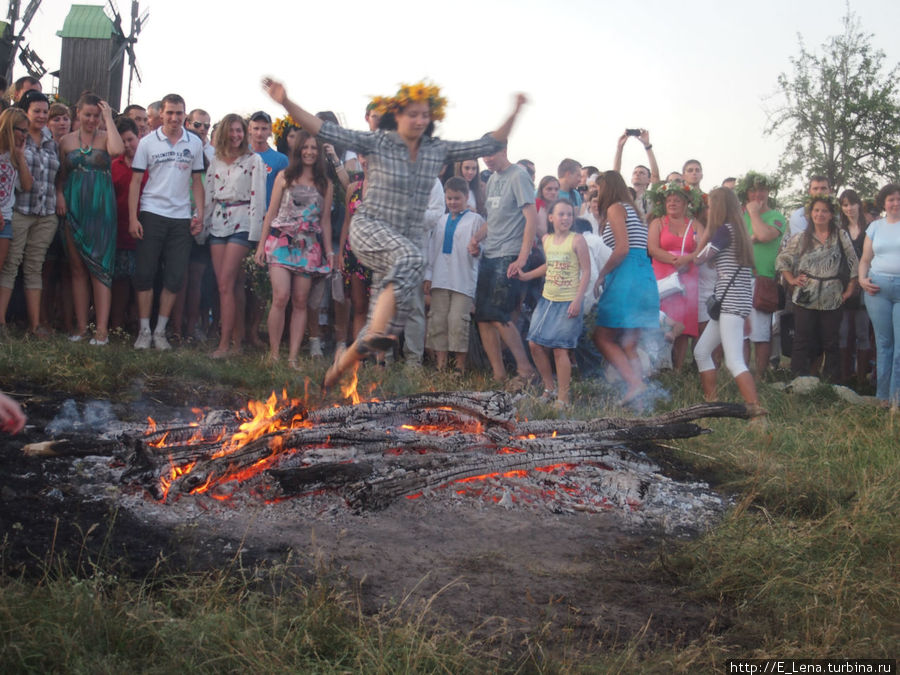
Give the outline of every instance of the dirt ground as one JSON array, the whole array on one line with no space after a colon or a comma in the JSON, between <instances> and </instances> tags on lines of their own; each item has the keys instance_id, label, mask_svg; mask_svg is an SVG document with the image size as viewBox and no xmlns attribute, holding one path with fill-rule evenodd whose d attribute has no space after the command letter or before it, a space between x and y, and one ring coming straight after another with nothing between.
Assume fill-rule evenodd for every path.
<instances>
[{"instance_id":1,"label":"dirt ground","mask_svg":"<svg viewBox=\"0 0 900 675\"><path fill-rule=\"evenodd\" d=\"M718 609L690 601L654 562L666 536L631 525L617 513L559 514L500 508L473 501L442 504L427 500L401 500L383 511L354 515L332 496L311 497L305 504L267 505L257 500L225 504L192 496L164 506L116 482L117 468L109 458L37 459L22 456L22 444L47 439L44 430L67 396L37 392L25 399L30 427L17 437L0 437L0 562L6 571L38 575L51 554L64 554L73 565L99 559L119 567L120 571L142 579L157 565L172 571L288 564L308 581L321 574L357 596L364 611L374 613L401 605L416 613L426 605L445 625L497 646L519 647L531 636L540 636L541 643L561 648L621 644L646 629L647 644L679 644L697 637L713 624L724 624ZM113 405L118 419L138 421L150 411L157 420L173 419L183 411L165 401L144 400L140 405ZM233 405L223 391L219 405Z\"/></svg>"}]
</instances>

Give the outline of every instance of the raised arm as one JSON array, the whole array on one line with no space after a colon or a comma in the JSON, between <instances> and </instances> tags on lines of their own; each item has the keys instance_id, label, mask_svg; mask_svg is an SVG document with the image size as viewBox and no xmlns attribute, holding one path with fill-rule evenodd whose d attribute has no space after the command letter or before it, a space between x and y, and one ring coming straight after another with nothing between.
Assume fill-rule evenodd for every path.
<instances>
[{"instance_id":1,"label":"raised arm","mask_svg":"<svg viewBox=\"0 0 900 675\"><path fill-rule=\"evenodd\" d=\"M282 105L294 121L309 132L314 135L318 134L323 122L314 115L308 112L289 99L283 84L270 78L266 77L262 81L263 87L272 100Z\"/></svg>"},{"instance_id":2,"label":"raised arm","mask_svg":"<svg viewBox=\"0 0 900 675\"><path fill-rule=\"evenodd\" d=\"M624 146L629 136L624 132L619 138L617 142L617 147L614 160L613 170L621 174L622 158Z\"/></svg>"},{"instance_id":3,"label":"raised arm","mask_svg":"<svg viewBox=\"0 0 900 675\"><path fill-rule=\"evenodd\" d=\"M113 158L118 156L124 153L124 145L116 127L112 115L112 109L106 101L100 101L99 105L106 127L106 145L107 153Z\"/></svg>"},{"instance_id":4,"label":"raised arm","mask_svg":"<svg viewBox=\"0 0 900 675\"><path fill-rule=\"evenodd\" d=\"M513 111L503 124L496 130L490 134L497 141L505 143L508 139L510 133L522 106L528 102L527 96L522 93L517 93Z\"/></svg>"},{"instance_id":5,"label":"raised arm","mask_svg":"<svg viewBox=\"0 0 900 675\"><path fill-rule=\"evenodd\" d=\"M656 158L655 157L649 137L649 133L647 129L642 129L639 138L644 146L647 156L650 169L650 184L652 185L660 182L660 174Z\"/></svg>"}]
</instances>

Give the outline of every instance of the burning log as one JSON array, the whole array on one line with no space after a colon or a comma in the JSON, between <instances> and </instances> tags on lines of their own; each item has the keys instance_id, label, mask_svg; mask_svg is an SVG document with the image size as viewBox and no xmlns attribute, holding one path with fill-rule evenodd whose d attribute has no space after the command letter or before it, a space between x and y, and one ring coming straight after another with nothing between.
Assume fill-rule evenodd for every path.
<instances>
[{"instance_id":1,"label":"burning log","mask_svg":"<svg viewBox=\"0 0 900 675\"><path fill-rule=\"evenodd\" d=\"M265 406L257 403L252 415L218 416L190 426L154 430L143 436L130 439L133 450L131 466L122 479L142 485L158 500L167 501L185 494L223 495L229 482L235 487L251 479L279 489L281 497L295 495L314 488L339 488L353 508L383 508L401 496L473 477L531 470L553 465L588 464L609 469L624 467L646 472L650 463L623 445L647 440L695 437L708 431L693 422L705 417L747 417L744 406L729 404L703 404L646 419L601 418L588 421L550 420L517 423L511 397L504 392L451 392L418 394L397 399L308 411L296 401L270 399Z\"/></svg>"},{"instance_id":2,"label":"burning log","mask_svg":"<svg viewBox=\"0 0 900 675\"><path fill-rule=\"evenodd\" d=\"M35 443L26 444L22 449L23 455L35 457L80 457L92 455L111 455L119 453L123 448L122 442L115 440L98 439L94 437L79 437L75 438L67 438Z\"/></svg>"}]
</instances>

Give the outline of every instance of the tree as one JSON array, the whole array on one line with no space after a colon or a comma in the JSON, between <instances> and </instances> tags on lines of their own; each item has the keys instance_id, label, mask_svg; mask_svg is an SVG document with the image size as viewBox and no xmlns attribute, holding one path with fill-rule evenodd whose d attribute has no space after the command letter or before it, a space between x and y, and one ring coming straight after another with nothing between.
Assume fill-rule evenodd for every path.
<instances>
[{"instance_id":1,"label":"tree","mask_svg":"<svg viewBox=\"0 0 900 675\"><path fill-rule=\"evenodd\" d=\"M900 106L897 87L900 64L894 66L886 75L882 74L885 53L871 46L872 35L863 32L859 21L849 8L842 20L843 33L829 38L822 46L820 54L807 51L800 34L800 55L791 59L793 75L782 73L778 77L779 90L787 102L771 113L766 134L783 133L786 137L786 146L780 161L780 173L784 179L799 178L803 183L813 173L827 176L833 188L853 187L863 194L872 194L879 184L900 177Z\"/></svg>"}]
</instances>

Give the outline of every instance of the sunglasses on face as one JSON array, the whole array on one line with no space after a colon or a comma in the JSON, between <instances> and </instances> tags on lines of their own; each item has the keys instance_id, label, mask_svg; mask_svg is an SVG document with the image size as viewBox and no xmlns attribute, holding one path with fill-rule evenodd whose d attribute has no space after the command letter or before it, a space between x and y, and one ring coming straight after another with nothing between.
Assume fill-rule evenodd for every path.
<instances>
[{"instance_id":1,"label":"sunglasses on face","mask_svg":"<svg viewBox=\"0 0 900 675\"><path fill-rule=\"evenodd\" d=\"M193 128L198 129L203 128L208 129L210 126L210 124L197 121L193 122L192 123Z\"/></svg>"}]
</instances>

